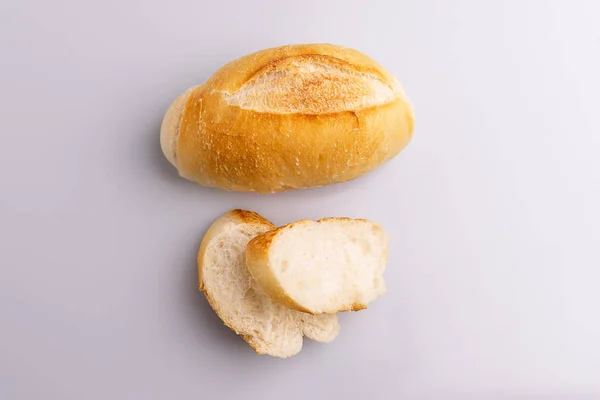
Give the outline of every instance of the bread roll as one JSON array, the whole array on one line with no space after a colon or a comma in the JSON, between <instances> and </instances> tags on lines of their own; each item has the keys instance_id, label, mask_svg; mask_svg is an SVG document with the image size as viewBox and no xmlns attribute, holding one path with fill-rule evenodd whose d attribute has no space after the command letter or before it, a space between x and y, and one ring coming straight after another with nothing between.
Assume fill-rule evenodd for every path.
<instances>
[{"instance_id":1,"label":"bread roll","mask_svg":"<svg viewBox=\"0 0 600 400\"><path fill-rule=\"evenodd\" d=\"M178 170L180 175L199 184L228 190L266 193L321 186L352 180L370 171L399 153L409 142L413 133L413 112L399 82L385 69L369 57L355 50L327 44L285 45L244 56L224 66L203 84L189 89L174 101L165 115L161 129L161 147L166 157Z\"/></svg>"}]
</instances>

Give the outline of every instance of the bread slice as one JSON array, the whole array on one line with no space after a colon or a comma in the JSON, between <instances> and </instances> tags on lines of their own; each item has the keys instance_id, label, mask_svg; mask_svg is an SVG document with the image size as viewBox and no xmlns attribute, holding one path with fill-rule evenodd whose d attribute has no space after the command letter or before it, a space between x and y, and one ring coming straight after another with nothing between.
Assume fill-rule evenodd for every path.
<instances>
[{"instance_id":1,"label":"bread slice","mask_svg":"<svg viewBox=\"0 0 600 400\"><path fill-rule=\"evenodd\" d=\"M204 293L209 303L226 325L242 337L258 353L284 358L295 355L301 350L304 336L320 342L329 342L337 336L340 328L336 314L327 314L316 316L289 309L272 301L270 297L260 289L248 272L245 263L245 251L248 241L258 235L275 228L271 223L256 213L242 210L232 210L216 220L206 233L201 243L198 258L199 287Z\"/></svg>"},{"instance_id":2,"label":"bread slice","mask_svg":"<svg viewBox=\"0 0 600 400\"><path fill-rule=\"evenodd\" d=\"M386 289L383 274L387 263L388 247L388 238L380 226L366 220L354 220L346 218L328 218L317 221L303 220L265 233L253 239L248 245L246 252L246 262L249 271L261 288L277 302L288 307L313 314L332 313L339 311L354 311L366 308L368 303L385 293Z\"/></svg>"}]
</instances>

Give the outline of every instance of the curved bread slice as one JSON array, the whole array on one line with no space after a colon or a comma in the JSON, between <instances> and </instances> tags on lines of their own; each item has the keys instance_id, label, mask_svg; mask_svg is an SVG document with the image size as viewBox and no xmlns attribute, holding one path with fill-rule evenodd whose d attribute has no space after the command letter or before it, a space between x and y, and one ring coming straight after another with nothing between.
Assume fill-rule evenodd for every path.
<instances>
[{"instance_id":1,"label":"curved bread slice","mask_svg":"<svg viewBox=\"0 0 600 400\"><path fill-rule=\"evenodd\" d=\"M285 358L297 354L302 348L303 336L322 342L328 342L334 339L340 331L336 314L329 314L316 316L289 309L272 301L270 297L257 286L247 270L245 263L245 251L248 241L258 235L275 228L271 223L256 213L240 210L234 210L227 213L214 222L203 238L198 256L199 286L206 296L211 306L226 325L242 337L258 353Z\"/></svg>"},{"instance_id":2,"label":"curved bread slice","mask_svg":"<svg viewBox=\"0 0 600 400\"><path fill-rule=\"evenodd\" d=\"M246 261L248 269L260 287L279 303L289 307L312 314L329 313L340 311L354 311L366 308L368 303L385 293L386 287L382 276L387 263L388 247L388 238L380 226L366 220L353 220L346 218L328 218L316 222L307 220L300 221L268 232L257 237L248 244L246 252Z\"/></svg>"}]
</instances>

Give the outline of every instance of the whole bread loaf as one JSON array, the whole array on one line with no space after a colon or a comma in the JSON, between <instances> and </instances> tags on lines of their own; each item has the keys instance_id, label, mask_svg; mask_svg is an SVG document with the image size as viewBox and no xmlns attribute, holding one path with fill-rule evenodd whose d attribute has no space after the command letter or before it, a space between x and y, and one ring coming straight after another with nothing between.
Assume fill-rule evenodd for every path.
<instances>
[{"instance_id":1,"label":"whole bread loaf","mask_svg":"<svg viewBox=\"0 0 600 400\"><path fill-rule=\"evenodd\" d=\"M355 50L328 44L287 45L264 50L240 58L224 66L203 84L189 89L175 100L166 113L161 129L161 147L166 157L178 170L181 176L202 185L237 191L271 192L328 185L354 179L370 171L396 155L409 143L413 133L413 111L398 80L371 58Z\"/></svg>"}]
</instances>

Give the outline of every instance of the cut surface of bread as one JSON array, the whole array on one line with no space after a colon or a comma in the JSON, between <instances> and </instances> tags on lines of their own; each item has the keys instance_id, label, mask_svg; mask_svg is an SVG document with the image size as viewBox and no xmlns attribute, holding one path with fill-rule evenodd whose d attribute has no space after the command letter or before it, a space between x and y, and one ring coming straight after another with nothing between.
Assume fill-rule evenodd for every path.
<instances>
[{"instance_id":1,"label":"cut surface of bread","mask_svg":"<svg viewBox=\"0 0 600 400\"><path fill-rule=\"evenodd\" d=\"M340 330L336 314L312 315L287 308L275 302L256 284L245 265L245 251L247 243L256 236L275 228L271 223L256 213L242 210L232 210L215 221L206 233L202 241L198 257L199 288L203 291L210 305L226 325L242 337L258 353L284 358L295 355L301 350L304 336L320 342L328 342L334 339Z\"/></svg>"},{"instance_id":2,"label":"cut surface of bread","mask_svg":"<svg viewBox=\"0 0 600 400\"><path fill-rule=\"evenodd\" d=\"M346 218L328 218L317 221L302 220L265 233L256 237L248 244L246 252L246 261L248 269L260 287L279 303L289 307L312 314L329 313L340 311L354 311L366 308L368 303L384 294L386 290L383 274L386 267L388 254L388 237L380 226L367 220L354 220Z\"/></svg>"}]
</instances>

